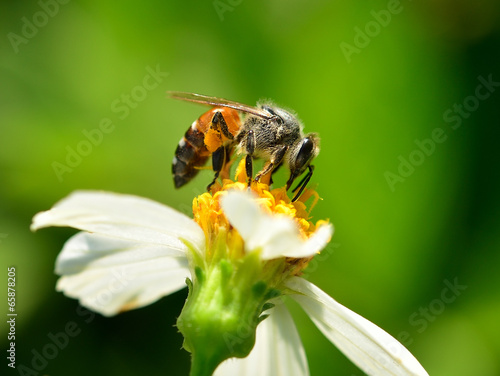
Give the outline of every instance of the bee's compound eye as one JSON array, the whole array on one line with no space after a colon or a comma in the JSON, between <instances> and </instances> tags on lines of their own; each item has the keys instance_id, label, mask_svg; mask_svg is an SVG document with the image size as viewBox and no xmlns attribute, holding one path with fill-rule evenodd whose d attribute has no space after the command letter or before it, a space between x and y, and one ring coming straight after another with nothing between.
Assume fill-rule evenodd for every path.
<instances>
[{"instance_id":1,"label":"bee's compound eye","mask_svg":"<svg viewBox=\"0 0 500 376\"><path fill-rule=\"evenodd\" d=\"M310 160L311 160L313 156L313 152L315 145L313 141L313 140L308 137L307 137L303 139L302 139L300 148L297 154L296 161L296 167L298 170L302 170Z\"/></svg>"}]
</instances>

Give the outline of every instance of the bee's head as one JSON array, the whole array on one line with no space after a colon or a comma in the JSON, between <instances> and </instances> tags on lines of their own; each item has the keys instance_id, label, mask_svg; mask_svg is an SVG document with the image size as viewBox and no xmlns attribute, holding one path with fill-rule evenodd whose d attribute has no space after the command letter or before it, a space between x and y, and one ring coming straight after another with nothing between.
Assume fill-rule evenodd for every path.
<instances>
[{"instance_id":1,"label":"bee's head","mask_svg":"<svg viewBox=\"0 0 500 376\"><path fill-rule=\"evenodd\" d=\"M315 133L310 133L301 139L300 139L291 147L288 159L288 166L290 170L290 177L287 182L286 189L288 190L293 183L295 179L303 173L313 160L319 153L319 136Z\"/></svg>"}]
</instances>

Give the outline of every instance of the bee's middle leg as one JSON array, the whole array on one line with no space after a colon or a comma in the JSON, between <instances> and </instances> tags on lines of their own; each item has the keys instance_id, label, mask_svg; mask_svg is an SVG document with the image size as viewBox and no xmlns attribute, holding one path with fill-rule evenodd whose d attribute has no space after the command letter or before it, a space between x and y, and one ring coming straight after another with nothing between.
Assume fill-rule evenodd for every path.
<instances>
[{"instance_id":1,"label":"bee's middle leg","mask_svg":"<svg viewBox=\"0 0 500 376\"><path fill-rule=\"evenodd\" d=\"M300 196L306 187L308 183L312 176L314 170L314 166L309 165L307 174L305 176L292 191L293 193L297 192L293 198L291 202L295 202Z\"/></svg>"},{"instance_id":2,"label":"bee's middle leg","mask_svg":"<svg viewBox=\"0 0 500 376\"><path fill-rule=\"evenodd\" d=\"M255 138L255 134L253 130L249 130L247 134L246 145L246 151L247 153L245 161L245 167L246 173L248 180L248 188L249 186L250 188L253 177L253 160L252 162L253 155L255 151L255 145L256 141Z\"/></svg>"}]
</instances>

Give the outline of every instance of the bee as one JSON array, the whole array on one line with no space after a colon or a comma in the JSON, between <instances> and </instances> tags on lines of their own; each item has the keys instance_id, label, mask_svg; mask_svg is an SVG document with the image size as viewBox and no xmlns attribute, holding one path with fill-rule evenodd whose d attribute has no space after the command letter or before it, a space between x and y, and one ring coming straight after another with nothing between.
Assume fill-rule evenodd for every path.
<instances>
[{"instance_id":1,"label":"bee","mask_svg":"<svg viewBox=\"0 0 500 376\"><path fill-rule=\"evenodd\" d=\"M260 158L265 161L262 170L257 173L254 180L259 181L265 174L272 174L283 164L290 170L290 176L286 184L287 191L296 179L307 171L306 175L292 191L295 195L292 201L296 201L307 185L315 168L310 164L319 153L319 136L315 133L304 134L302 125L295 115L269 102L259 103L254 107L224 99L191 93L179 92L168 92L172 98L213 106L213 108L206 112L193 122L178 144L172 164L172 170L175 187L179 188L189 182L205 164L210 156L212 157L212 167L215 175L207 190L215 183L220 173L228 167L234 151L245 156L245 167L249 187L253 176L253 158Z\"/></svg>"}]
</instances>

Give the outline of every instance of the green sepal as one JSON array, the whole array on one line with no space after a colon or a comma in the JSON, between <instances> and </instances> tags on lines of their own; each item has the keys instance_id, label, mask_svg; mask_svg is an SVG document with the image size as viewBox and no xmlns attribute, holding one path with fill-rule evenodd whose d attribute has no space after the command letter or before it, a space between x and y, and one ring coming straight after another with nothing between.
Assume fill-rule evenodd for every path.
<instances>
[{"instance_id":1,"label":"green sepal","mask_svg":"<svg viewBox=\"0 0 500 376\"><path fill-rule=\"evenodd\" d=\"M259 316L258 322L260 323L261 322L268 317L269 317L269 314L267 314Z\"/></svg>"},{"instance_id":2,"label":"green sepal","mask_svg":"<svg viewBox=\"0 0 500 376\"><path fill-rule=\"evenodd\" d=\"M275 304L271 303L265 303L262 308L262 312L264 312L272 308L274 308Z\"/></svg>"},{"instance_id":3,"label":"green sepal","mask_svg":"<svg viewBox=\"0 0 500 376\"><path fill-rule=\"evenodd\" d=\"M218 365L225 360L232 357L242 358L247 356L254 346L257 325L267 316L261 316L264 306L269 307L266 303L267 297L276 295L265 281L258 280L261 268L260 259L250 256L233 263L226 259L222 259L217 262L213 262L207 271L198 266L194 268L195 279L187 281L189 289L188 297L182 312L177 321L177 326L184 337L184 348L192 354L192 365L191 376L211 375Z\"/></svg>"}]
</instances>

